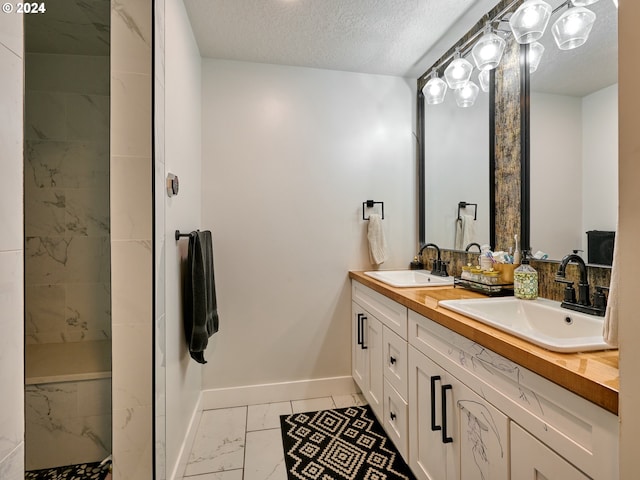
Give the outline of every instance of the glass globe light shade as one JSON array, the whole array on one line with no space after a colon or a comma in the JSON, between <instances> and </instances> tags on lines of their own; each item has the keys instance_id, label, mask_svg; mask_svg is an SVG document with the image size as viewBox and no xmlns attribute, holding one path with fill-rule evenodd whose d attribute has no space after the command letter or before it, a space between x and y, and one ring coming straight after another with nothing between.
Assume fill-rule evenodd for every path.
<instances>
[{"instance_id":1,"label":"glass globe light shade","mask_svg":"<svg viewBox=\"0 0 640 480\"><path fill-rule=\"evenodd\" d=\"M577 7L582 7L590 5L595 3L599 0L572 0L572 4Z\"/></svg>"},{"instance_id":2,"label":"glass globe light shade","mask_svg":"<svg viewBox=\"0 0 640 480\"><path fill-rule=\"evenodd\" d=\"M567 50L579 47L584 44L587 40L596 18L595 13L583 7L574 7L569 9L560 16L552 26L552 32L558 48L562 50Z\"/></svg>"},{"instance_id":3,"label":"glass globe light shade","mask_svg":"<svg viewBox=\"0 0 640 480\"><path fill-rule=\"evenodd\" d=\"M422 90L426 101L430 105L434 105L442 103L443 101L448 87L446 82L439 78L437 76L436 72L432 72L430 80L426 83Z\"/></svg>"},{"instance_id":4,"label":"glass globe light shade","mask_svg":"<svg viewBox=\"0 0 640 480\"><path fill-rule=\"evenodd\" d=\"M490 75L490 70L485 70L479 71L478 78L480 85L481 90L486 93L489 91Z\"/></svg>"},{"instance_id":5,"label":"glass globe light shade","mask_svg":"<svg viewBox=\"0 0 640 480\"><path fill-rule=\"evenodd\" d=\"M502 57L506 43L504 39L487 29L487 32L477 41L472 50L472 56L477 67L480 70L492 69L497 67Z\"/></svg>"},{"instance_id":6,"label":"glass globe light shade","mask_svg":"<svg viewBox=\"0 0 640 480\"><path fill-rule=\"evenodd\" d=\"M529 69L530 73L534 73L537 69L540 63L542 56L544 52L545 48L541 43L537 42L530 43L528 59L529 63Z\"/></svg>"},{"instance_id":7,"label":"glass globe light shade","mask_svg":"<svg viewBox=\"0 0 640 480\"><path fill-rule=\"evenodd\" d=\"M464 108L473 106L479 92L479 87L472 81L468 81L465 85L460 88L455 90L454 93L457 105Z\"/></svg>"},{"instance_id":8,"label":"glass globe light shade","mask_svg":"<svg viewBox=\"0 0 640 480\"><path fill-rule=\"evenodd\" d=\"M552 13L552 7L547 3L542 0L527 0L519 7L509 19L509 23L512 31L517 42L521 44L525 44L533 42L541 38L544 33Z\"/></svg>"},{"instance_id":9,"label":"glass globe light shade","mask_svg":"<svg viewBox=\"0 0 640 480\"><path fill-rule=\"evenodd\" d=\"M469 81L473 69L473 65L470 62L463 58L456 58L445 68L444 76L449 88L456 89L462 86Z\"/></svg>"}]
</instances>

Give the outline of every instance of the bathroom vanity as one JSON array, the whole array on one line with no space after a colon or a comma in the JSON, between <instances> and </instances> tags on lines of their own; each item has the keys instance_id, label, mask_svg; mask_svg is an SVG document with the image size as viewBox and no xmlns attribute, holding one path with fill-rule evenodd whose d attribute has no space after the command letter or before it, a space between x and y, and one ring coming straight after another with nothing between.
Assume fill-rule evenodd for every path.
<instances>
[{"instance_id":1,"label":"bathroom vanity","mask_svg":"<svg viewBox=\"0 0 640 480\"><path fill-rule=\"evenodd\" d=\"M493 480L534 478L559 479L618 479L618 352L614 350L585 353L555 353L439 306L438 301L467 298L481 298L480 294L458 288L393 288L359 272L352 272L352 374L378 419L418 479L489 479Z\"/></svg>"}]
</instances>

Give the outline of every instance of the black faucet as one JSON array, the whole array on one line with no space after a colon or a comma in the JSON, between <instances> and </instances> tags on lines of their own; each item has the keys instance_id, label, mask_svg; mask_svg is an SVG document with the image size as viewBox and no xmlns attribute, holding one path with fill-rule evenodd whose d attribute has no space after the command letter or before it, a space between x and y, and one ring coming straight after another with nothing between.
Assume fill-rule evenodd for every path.
<instances>
[{"instance_id":1,"label":"black faucet","mask_svg":"<svg viewBox=\"0 0 640 480\"><path fill-rule=\"evenodd\" d=\"M436 244L432 243L426 243L419 249L418 256L421 260L423 251L428 247L432 247L436 249L437 253L437 258L433 262L433 267L430 273L433 275L442 276L448 276L447 268L447 264L441 260L441 253L440 249Z\"/></svg>"},{"instance_id":2,"label":"black faucet","mask_svg":"<svg viewBox=\"0 0 640 480\"><path fill-rule=\"evenodd\" d=\"M561 307L593 315L604 316L606 309L606 298L602 290L607 287L596 287L596 293L594 296L594 305L591 305L590 299L589 286L587 275L587 267L584 261L578 254L578 250L574 250L573 253L564 256L556 273L555 282L565 283L564 298ZM572 261L578 264L580 275L578 286L578 295L576 301L576 293L573 286L573 282L566 279L565 272L567 264Z\"/></svg>"},{"instance_id":3,"label":"black faucet","mask_svg":"<svg viewBox=\"0 0 640 480\"><path fill-rule=\"evenodd\" d=\"M475 242L471 242L465 247L465 251L468 252L469 252L471 247L475 245L478 249L479 254L480 253L482 252L480 244L479 244Z\"/></svg>"}]
</instances>

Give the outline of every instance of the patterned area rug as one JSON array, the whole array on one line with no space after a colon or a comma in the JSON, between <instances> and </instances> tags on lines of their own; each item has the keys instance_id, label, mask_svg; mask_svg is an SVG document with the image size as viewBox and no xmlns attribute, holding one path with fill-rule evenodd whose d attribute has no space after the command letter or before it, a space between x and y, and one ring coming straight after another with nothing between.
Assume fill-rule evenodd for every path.
<instances>
[{"instance_id":1,"label":"patterned area rug","mask_svg":"<svg viewBox=\"0 0 640 480\"><path fill-rule=\"evenodd\" d=\"M97 461L96 463L73 465L40 470L30 471L25 473L25 480L102 480L106 478L108 471L108 464L101 467Z\"/></svg>"},{"instance_id":2,"label":"patterned area rug","mask_svg":"<svg viewBox=\"0 0 640 480\"><path fill-rule=\"evenodd\" d=\"M361 406L347 408L295 414L280 417L288 478L292 480L414 480L412 473L374 416L369 406Z\"/></svg>"}]
</instances>

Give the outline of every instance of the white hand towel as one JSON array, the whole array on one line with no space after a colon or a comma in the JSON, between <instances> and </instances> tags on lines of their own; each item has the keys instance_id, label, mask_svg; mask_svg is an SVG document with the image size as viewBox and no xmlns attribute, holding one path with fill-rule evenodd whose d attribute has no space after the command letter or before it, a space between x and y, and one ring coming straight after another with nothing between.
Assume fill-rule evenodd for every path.
<instances>
[{"instance_id":1,"label":"white hand towel","mask_svg":"<svg viewBox=\"0 0 640 480\"><path fill-rule=\"evenodd\" d=\"M618 262L618 247L617 243L618 235L616 235L614 242L613 258L607 305L603 327L603 337L606 343L614 347L619 346L618 339L618 285L619 281L618 274L618 270L616 266Z\"/></svg>"},{"instance_id":2,"label":"white hand towel","mask_svg":"<svg viewBox=\"0 0 640 480\"><path fill-rule=\"evenodd\" d=\"M384 234L381 215L371 213L369 217L368 233L367 236L369 244L369 255L371 263L375 265L378 265L384 262L387 258L387 246Z\"/></svg>"},{"instance_id":3,"label":"white hand towel","mask_svg":"<svg viewBox=\"0 0 640 480\"><path fill-rule=\"evenodd\" d=\"M455 244L455 250L462 250L470 243L474 241L475 235L475 221L473 216L469 215L461 215L456 221Z\"/></svg>"}]
</instances>

